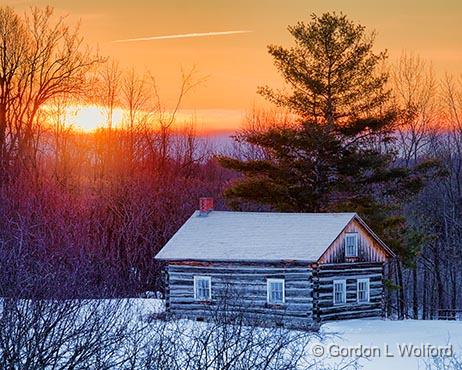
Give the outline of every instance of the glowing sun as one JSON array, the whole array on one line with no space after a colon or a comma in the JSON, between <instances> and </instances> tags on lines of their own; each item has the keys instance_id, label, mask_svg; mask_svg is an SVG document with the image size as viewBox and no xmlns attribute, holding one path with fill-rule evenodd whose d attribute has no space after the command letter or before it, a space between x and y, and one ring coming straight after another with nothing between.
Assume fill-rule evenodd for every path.
<instances>
[{"instance_id":1,"label":"glowing sun","mask_svg":"<svg viewBox=\"0 0 462 370\"><path fill-rule=\"evenodd\" d=\"M112 119L109 119L108 109L98 106L69 106L66 115L66 124L73 127L74 129L89 132L95 131L99 128L108 127L111 120L112 127L117 127L121 125L123 118L123 110L119 108L114 109L112 113Z\"/></svg>"}]
</instances>

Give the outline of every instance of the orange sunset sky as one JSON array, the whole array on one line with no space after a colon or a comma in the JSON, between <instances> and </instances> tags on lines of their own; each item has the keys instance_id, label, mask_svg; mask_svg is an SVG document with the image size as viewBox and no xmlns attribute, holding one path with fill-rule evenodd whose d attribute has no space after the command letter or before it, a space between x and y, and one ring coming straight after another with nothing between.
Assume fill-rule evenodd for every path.
<instances>
[{"instance_id":1,"label":"orange sunset sky","mask_svg":"<svg viewBox=\"0 0 462 370\"><path fill-rule=\"evenodd\" d=\"M215 130L234 129L240 125L245 114L255 105L259 106L265 103L255 94L258 85L280 86L281 82L266 51L266 45L271 43L289 45L291 41L286 27L300 20L308 20L311 13L320 13L326 11L340 11L378 33L376 49L388 49L392 62L404 51L415 53L426 59L431 60L437 73L442 74L446 72L457 74L462 73L462 1L452 0L433 1L427 0L414 1L398 0L376 1L314 0L247 0L224 1L220 0L153 0L149 1L135 0L128 1L110 0L66 0L44 1L0 0L1 5L9 5L20 11L31 5L51 5L61 14L68 14L70 21L81 20L81 31L88 44L98 46L103 55L114 56L122 66L133 67L140 71L149 70L156 76L164 104L172 103L179 86L181 68L188 70L195 65L198 76L207 76L207 81L193 91L183 104L184 114L194 113L202 129ZM249 31L199 37L195 35L188 37L114 42L118 40L187 34L228 32L231 31Z\"/></svg>"}]
</instances>

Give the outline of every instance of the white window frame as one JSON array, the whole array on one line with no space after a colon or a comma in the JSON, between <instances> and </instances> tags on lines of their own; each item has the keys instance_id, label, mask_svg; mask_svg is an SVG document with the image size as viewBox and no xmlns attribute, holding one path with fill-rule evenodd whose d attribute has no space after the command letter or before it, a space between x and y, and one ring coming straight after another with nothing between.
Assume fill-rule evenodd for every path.
<instances>
[{"instance_id":1,"label":"white window frame","mask_svg":"<svg viewBox=\"0 0 462 370\"><path fill-rule=\"evenodd\" d=\"M194 276L194 287L193 285L194 293L194 299L197 301L210 301L212 300L211 283L211 277L209 276ZM202 297L198 297L197 293L199 292L197 290L198 286L198 282L202 280L208 282L208 297L206 298Z\"/></svg>"},{"instance_id":2,"label":"white window frame","mask_svg":"<svg viewBox=\"0 0 462 370\"><path fill-rule=\"evenodd\" d=\"M369 303L370 301L370 279L368 278L364 278L362 279L358 279L357 282L357 303ZM359 290L360 283L366 283L366 291L365 289L366 296L366 300L360 300L359 293L360 295L360 288Z\"/></svg>"},{"instance_id":3,"label":"white window frame","mask_svg":"<svg viewBox=\"0 0 462 370\"><path fill-rule=\"evenodd\" d=\"M276 305L279 304L284 304L285 302L285 279L282 279L270 278L268 279L267 280L267 303ZM282 302L275 302L271 300L271 284L274 283L281 283L282 285Z\"/></svg>"},{"instance_id":4,"label":"white window frame","mask_svg":"<svg viewBox=\"0 0 462 370\"><path fill-rule=\"evenodd\" d=\"M337 306L338 305L342 305L346 304L347 300L346 291L347 293L346 284L346 280L344 279L340 280L333 280L333 285L332 289L333 295L333 304ZM336 302L336 290L335 288L336 284L342 284L343 288L342 290L343 298L343 302Z\"/></svg>"},{"instance_id":5,"label":"white window frame","mask_svg":"<svg viewBox=\"0 0 462 370\"><path fill-rule=\"evenodd\" d=\"M345 253L345 257L358 257L358 251L359 237L357 232L351 232L345 234L344 245ZM347 243L347 238L354 236L355 240L354 248L354 252L351 254L350 255Z\"/></svg>"}]
</instances>

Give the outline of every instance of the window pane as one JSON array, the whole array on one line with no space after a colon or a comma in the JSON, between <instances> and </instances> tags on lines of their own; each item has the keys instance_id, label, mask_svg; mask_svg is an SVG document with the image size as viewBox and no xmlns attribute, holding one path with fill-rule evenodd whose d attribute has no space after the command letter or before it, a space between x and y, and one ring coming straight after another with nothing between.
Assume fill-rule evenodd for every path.
<instances>
[{"instance_id":1,"label":"window pane","mask_svg":"<svg viewBox=\"0 0 462 370\"><path fill-rule=\"evenodd\" d=\"M348 257L356 257L357 255L357 245L358 243L357 234L347 234L345 238L345 255Z\"/></svg>"},{"instance_id":2,"label":"window pane","mask_svg":"<svg viewBox=\"0 0 462 370\"><path fill-rule=\"evenodd\" d=\"M334 303L337 304L345 303L346 302L345 291L345 283L343 282L334 282Z\"/></svg>"},{"instance_id":3,"label":"window pane","mask_svg":"<svg viewBox=\"0 0 462 370\"><path fill-rule=\"evenodd\" d=\"M362 281L358 281L358 301L361 302L367 302L369 299L369 282L368 280L364 280Z\"/></svg>"},{"instance_id":4,"label":"window pane","mask_svg":"<svg viewBox=\"0 0 462 370\"><path fill-rule=\"evenodd\" d=\"M210 280L207 278L196 278L195 281L195 291L196 299L201 300L208 300L211 298L210 295Z\"/></svg>"},{"instance_id":5,"label":"window pane","mask_svg":"<svg viewBox=\"0 0 462 370\"><path fill-rule=\"evenodd\" d=\"M270 281L268 285L269 292L268 293L269 303L282 303L284 302L283 289L283 282L281 281Z\"/></svg>"}]
</instances>

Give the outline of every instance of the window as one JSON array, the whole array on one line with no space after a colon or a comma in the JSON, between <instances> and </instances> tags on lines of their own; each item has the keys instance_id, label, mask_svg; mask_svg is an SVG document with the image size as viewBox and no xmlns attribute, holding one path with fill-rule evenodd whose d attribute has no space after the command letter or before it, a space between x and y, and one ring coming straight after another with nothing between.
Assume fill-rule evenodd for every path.
<instances>
[{"instance_id":1,"label":"window","mask_svg":"<svg viewBox=\"0 0 462 370\"><path fill-rule=\"evenodd\" d=\"M333 283L333 301L334 305L345 304L346 302L346 280L334 280Z\"/></svg>"},{"instance_id":2,"label":"window","mask_svg":"<svg viewBox=\"0 0 462 370\"><path fill-rule=\"evenodd\" d=\"M358 234L356 233L347 233L345 237L345 257L357 257L358 255Z\"/></svg>"},{"instance_id":3,"label":"window","mask_svg":"<svg viewBox=\"0 0 462 370\"><path fill-rule=\"evenodd\" d=\"M202 301L210 301L211 299L211 277L205 276L194 276L194 296L195 300Z\"/></svg>"},{"instance_id":4,"label":"window","mask_svg":"<svg viewBox=\"0 0 462 370\"><path fill-rule=\"evenodd\" d=\"M358 279L357 284L357 299L358 303L362 303L369 302L370 292L370 288L369 279Z\"/></svg>"},{"instance_id":5,"label":"window","mask_svg":"<svg viewBox=\"0 0 462 370\"><path fill-rule=\"evenodd\" d=\"M283 304L285 301L285 291L284 293L285 286L284 279L267 279L267 302L270 304Z\"/></svg>"}]
</instances>

